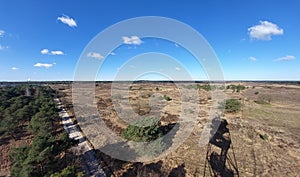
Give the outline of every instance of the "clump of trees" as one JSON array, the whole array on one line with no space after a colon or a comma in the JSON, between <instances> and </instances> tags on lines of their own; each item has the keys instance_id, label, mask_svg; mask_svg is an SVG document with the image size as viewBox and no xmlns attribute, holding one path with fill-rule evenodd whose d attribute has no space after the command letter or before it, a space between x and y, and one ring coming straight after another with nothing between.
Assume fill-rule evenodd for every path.
<instances>
[{"instance_id":1,"label":"clump of trees","mask_svg":"<svg viewBox=\"0 0 300 177\"><path fill-rule=\"evenodd\" d=\"M235 113L241 110L242 104L239 100L235 99L230 99L226 100L222 102L219 103L219 108L221 109L225 109L225 112L230 113Z\"/></svg>"},{"instance_id":2,"label":"clump of trees","mask_svg":"<svg viewBox=\"0 0 300 177\"><path fill-rule=\"evenodd\" d=\"M243 85L239 85L241 84L237 85L231 84L232 85L229 85L228 84L227 89L231 89L233 93L234 92L241 92L239 91L244 90L247 88Z\"/></svg>"},{"instance_id":3,"label":"clump of trees","mask_svg":"<svg viewBox=\"0 0 300 177\"><path fill-rule=\"evenodd\" d=\"M203 84L205 85L197 85L198 89L202 89L208 91L215 89L215 87L208 84Z\"/></svg>"},{"instance_id":4,"label":"clump of trees","mask_svg":"<svg viewBox=\"0 0 300 177\"><path fill-rule=\"evenodd\" d=\"M122 133L122 137L126 139L131 141L142 142L147 142L152 141L162 136L163 134L162 130L160 128L160 123L154 118L145 118L136 121L132 124L128 125L128 126Z\"/></svg>"},{"instance_id":5,"label":"clump of trees","mask_svg":"<svg viewBox=\"0 0 300 177\"><path fill-rule=\"evenodd\" d=\"M140 144L135 143L134 145L136 153L137 153L144 156L145 155L150 157L151 156L155 156L159 154L165 150L166 148L166 144L162 141L161 137L163 136L163 132L161 128L160 123L156 118L143 118L145 119L140 119L129 125L128 126L122 133L122 137L127 140L137 142L145 142L143 143L138 143Z\"/></svg>"},{"instance_id":6,"label":"clump of trees","mask_svg":"<svg viewBox=\"0 0 300 177\"><path fill-rule=\"evenodd\" d=\"M17 141L18 133L29 132L33 135L33 139L30 145L13 148L10 153L10 158L12 162L11 172L11 176L49 176L53 174L57 176L64 176L64 174L73 174L71 176L76 176L83 173L78 173L78 170L71 170L72 168L62 163L62 160L59 155L64 152L72 145L76 143L74 140L70 139L66 132L59 134L56 131L55 124L59 123L59 117L57 111L57 106L53 99L54 92L50 87L42 86L37 86L20 85L12 87L4 87L0 89L0 136L10 136Z\"/></svg>"},{"instance_id":7,"label":"clump of trees","mask_svg":"<svg viewBox=\"0 0 300 177\"><path fill-rule=\"evenodd\" d=\"M225 86L223 85L218 85L210 84L206 84L202 85L198 84L197 87L198 89L202 89L206 91L217 90L224 90L225 88Z\"/></svg>"}]
</instances>

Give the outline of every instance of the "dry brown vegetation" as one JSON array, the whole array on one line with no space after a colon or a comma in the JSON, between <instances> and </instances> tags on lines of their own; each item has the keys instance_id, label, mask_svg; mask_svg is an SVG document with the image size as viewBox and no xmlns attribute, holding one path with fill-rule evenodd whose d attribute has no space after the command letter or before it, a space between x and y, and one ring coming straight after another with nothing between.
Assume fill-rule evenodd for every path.
<instances>
[{"instance_id":1,"label":"dry brown vegetation","mask_svg":"<svg viewBox=\"0 0 300 177\"><path fill-rule=\"evenodd\" d=\"M108 176L158 176L211 176L215 175L220 176L296 176L300 174L300 108L300 86L295 84L275 84L277 83L251 82L239 83L233 82L225 85L236 84L244 85L247 89L234 92L230 89L226 89L226 97L240 100L243 103L242 110L236 113L226 113L221 127L210 144L204 147L199 147L199 141L202 130L208 119L209 111L212 102L210 92L199 88L198 90L200 96L199 101L200 111L199 115L195 118L198 122L189 138L174 151L162 158L148 163L136 163L126 162L112 158L99 151L97 153L100 161ZM149 98L155 93L168 96L172 99L165 102L165 106L161 115L161 122L163 126L177 122L180 112L181 100L179 91L173 83L155 83L147 82L145 83L135 83L129 88L129 98L124 98L120 89L120 99L129 99L131 107L137 115L147 115L151 110L149 103ZM105 121L106 125L118 135L127 127L127 123L119 118L111 98L111 83L96 83L96 100L100 117ZM53 86L63 97L64 104L72 107L72 100L71 85L58 84ZM68 110L72 113L72 109Z\"/></svg>"}]
</instances>

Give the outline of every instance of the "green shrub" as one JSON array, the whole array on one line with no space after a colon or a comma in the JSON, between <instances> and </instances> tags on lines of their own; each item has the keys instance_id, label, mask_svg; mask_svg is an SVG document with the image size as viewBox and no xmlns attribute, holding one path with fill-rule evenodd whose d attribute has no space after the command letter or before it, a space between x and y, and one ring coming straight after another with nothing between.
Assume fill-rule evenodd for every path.
<instances>
[{"instance_id":1,"label":"green shrub","mask_svg":"<svg viewBox=\"0 0 300 177\"><path fill-rule=\"evenodd\" d=\"M259 93L258 91L253 94L257 95L259 94Z\"/></svg>"},{"instance_id":2,"label":"green shrub","mask_svg":"<svg viewBox=\"0 0 300 177\"><path fill-rule=\"evenodd\" d=\"M122 137L126 139L135 142L132 142L132 146L134 147L136 153L142 156L153 157L155 157L163 152L166 148L166 144L162 141L161 137L163 136L163 132L160 126L160 124L158 120L154 118L145 118L137 121L131 125L128 126L122 133Z\"/></svg>"},{"instance_id":3,"label":"green shrub","mask_svg":"<svg viewBox=\"0 0 300 177\"><path fill-rule=\"evenodd\" d=\"M154 140L162 136L162 132L160 129L160 123L154 118L146 118L138 120L134 123L129 125L122 133L122 137L128 140L139 142L149 142Z\"/></svg>"},{"instance_id":4,"label":"green shrub","mask_svg":"<svg viewBox=\"0 0 300 177\"><path fill-rule=\"evenodd\" d=\"M164 99L167 101L171 101L172 99L168 96L164 95L163 98Z\"/></svg>"},{"instance_id":5,"label":"green shrub","mask_svg":"<svg viewBox=\"0 0 300 177\"><path fill-rule=\"evenodd\" d=\"M233 92L240 92L240 91L245 89L247 88L243 85L239 85L241 84L237 85L231 84L232 85L228 85L227 88L228 89L232 89Z\"/></svg>"},{"instance_id":6,"label":"green shrub","mask_svg":"<svg viewBox=\"0 0 300 177\"><path fill-rule=\"evenodd\" d=\"M198 85L198 89L202 89L208 91L210 91L212 89L210 85L208 84L204 84L206 85Z\"/></svg>"},{"instance_id":7,"label":"green shrub","mask_svg":"<svg viewBox=\"0 0 300 177\"><path fill-rule=\"evenodd\" d=\"M219 108L221 109L225 109L225 112L230 113L234 113L240 111L240 110L242 106L241 102L239 100L233 99L229 99L225 101L219 103Z\"/></svg>"},{"instance_id":8,"label":"green shrub","mask_svg":"<svg viewBox=\"0 0 300 177\"><path fill-rule=\"evenodd\" d=\"M268 140L268 135L267 134L261 135L263 134L259 134L260 138L264 140Z\"/></svg>"},{"instance_id":9,"label":"green shrub","mask_svg":"<svg viewBox=\"0 0 300 177\"><path fill-rule=\"evenodd\" d=\"M72 165L73 166L68 166L61 171L60 173L58 172L55 173L50 176L51 177L82 177L84 176L82 172L78 172L77 174L76 169L76 167Z\"/></svg>"}]
</instances>

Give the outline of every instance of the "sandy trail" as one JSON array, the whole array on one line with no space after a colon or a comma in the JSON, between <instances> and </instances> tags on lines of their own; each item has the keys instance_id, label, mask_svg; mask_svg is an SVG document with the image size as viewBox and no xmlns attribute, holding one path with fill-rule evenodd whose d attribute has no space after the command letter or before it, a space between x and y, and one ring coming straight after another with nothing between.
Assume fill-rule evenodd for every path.
<instances>
[{"instance_id":1,"label":"sandy trail","mask_svg":"<svg viewBox=\"0 0 300 177\"><path fill-rule=\"evenodd\" d=\"M91 147L89 146L88 142L84 137L82 133L77 127L72 120L69 115L66 111L62 106L60 101L57 97L55 100L58 104L58 108L62 110L59 113L59 115L62 119L62 123L64 128L72 139L79 140L79 144L72 148L73 153L77 155L81 155L82 157L83 164L82 164L84 169L87 176L100 177L106 177L106 175L100 165L97 158L96 159L95 153Z\"/></svg>"}]
</instances>

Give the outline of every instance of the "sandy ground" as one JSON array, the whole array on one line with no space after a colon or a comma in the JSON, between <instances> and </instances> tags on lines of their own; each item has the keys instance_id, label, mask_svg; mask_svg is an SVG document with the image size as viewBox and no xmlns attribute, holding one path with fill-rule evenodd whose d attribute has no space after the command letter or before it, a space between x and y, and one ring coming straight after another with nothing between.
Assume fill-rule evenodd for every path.
<instances>
[{"instance_id":1,"label":"sandy ground","mask_svg":"<svg viewBox=\"0 0 300 177\"><path fill-rule=\"evenodd\" d=\"M123 100L128 100L129 104L123 105L120 110L133 110L136 116L131 116L131 119L151 113L151 100L154 95L166 95L170 97L171 101L165 101L163 108L159 115L161 121L164 125L175 123L179 120L182 103L191 106L189 112L193 111L195 105L199 106L200 110L197 116L191 118L196 121L196 125L187 139L178 148L162 158L141 164L124 162L106 156L102 153L98 153L98 157L104 159L105 163L101 163L105 171L110 171L109 176L133 176L139 174L133 170L138 170L144 167L150 168L151 173L157 173L161 176L175 175L176 176L249 176L298 176L300 173L300 152L299 148L300 126L300 85L273 84L249 82L244 83L240 82L248 88L240 92L233 92L230 89L226 90L226 97L239 99L243 104L242 110L237 113L225 113L222 118L228 123L222 130L218 130L220 136L215 138L215 141L205 146L199 146L199 142L201 134L209 119L210 111L212 104L211 92L202 89L198 90L199 98L197 102L183 101L178 89L173 83L135 83L130 88L120 89L112 97L111 86L109 83L97 83L95 92L97 96L95 100L99 113L99 117L105 122L108 127L118 135L126 128L128 120L124 121L120 114L116 109L116 104L121 104ZM72 105L72 95L70 85L56 85L55 87L62 93L65 104ZM257 101L263 98L271 99L269 104L258 104ZM114 98L118 98L119 102L114 102ZM196 89L192 87L186 87L190 89ZM232 83L236 85L240 83Z\"/></svg>"},{"instance_id":2,"label":"sandy ground","mask_svg":"<svg viewBox=\"0 0 300 177\"><path fill-rule=\"evenodd\" d=\"M85 172L88 176L97 177L106 177L106 176L99 163L98 164L98 159L97 159L93 150L89 145L88 141L84 137L82 133L74 123L73 121L61 104L61 102L56 98L55 100L58 104L58 108L62 110L59 113L59 115L62 119L62 124L64 128L72 139L79 140L79 144L74 147L72 147L72 150L74 154L79 156L82 155L83 161L83 165Z\"/></svg>"}]
</instances>

